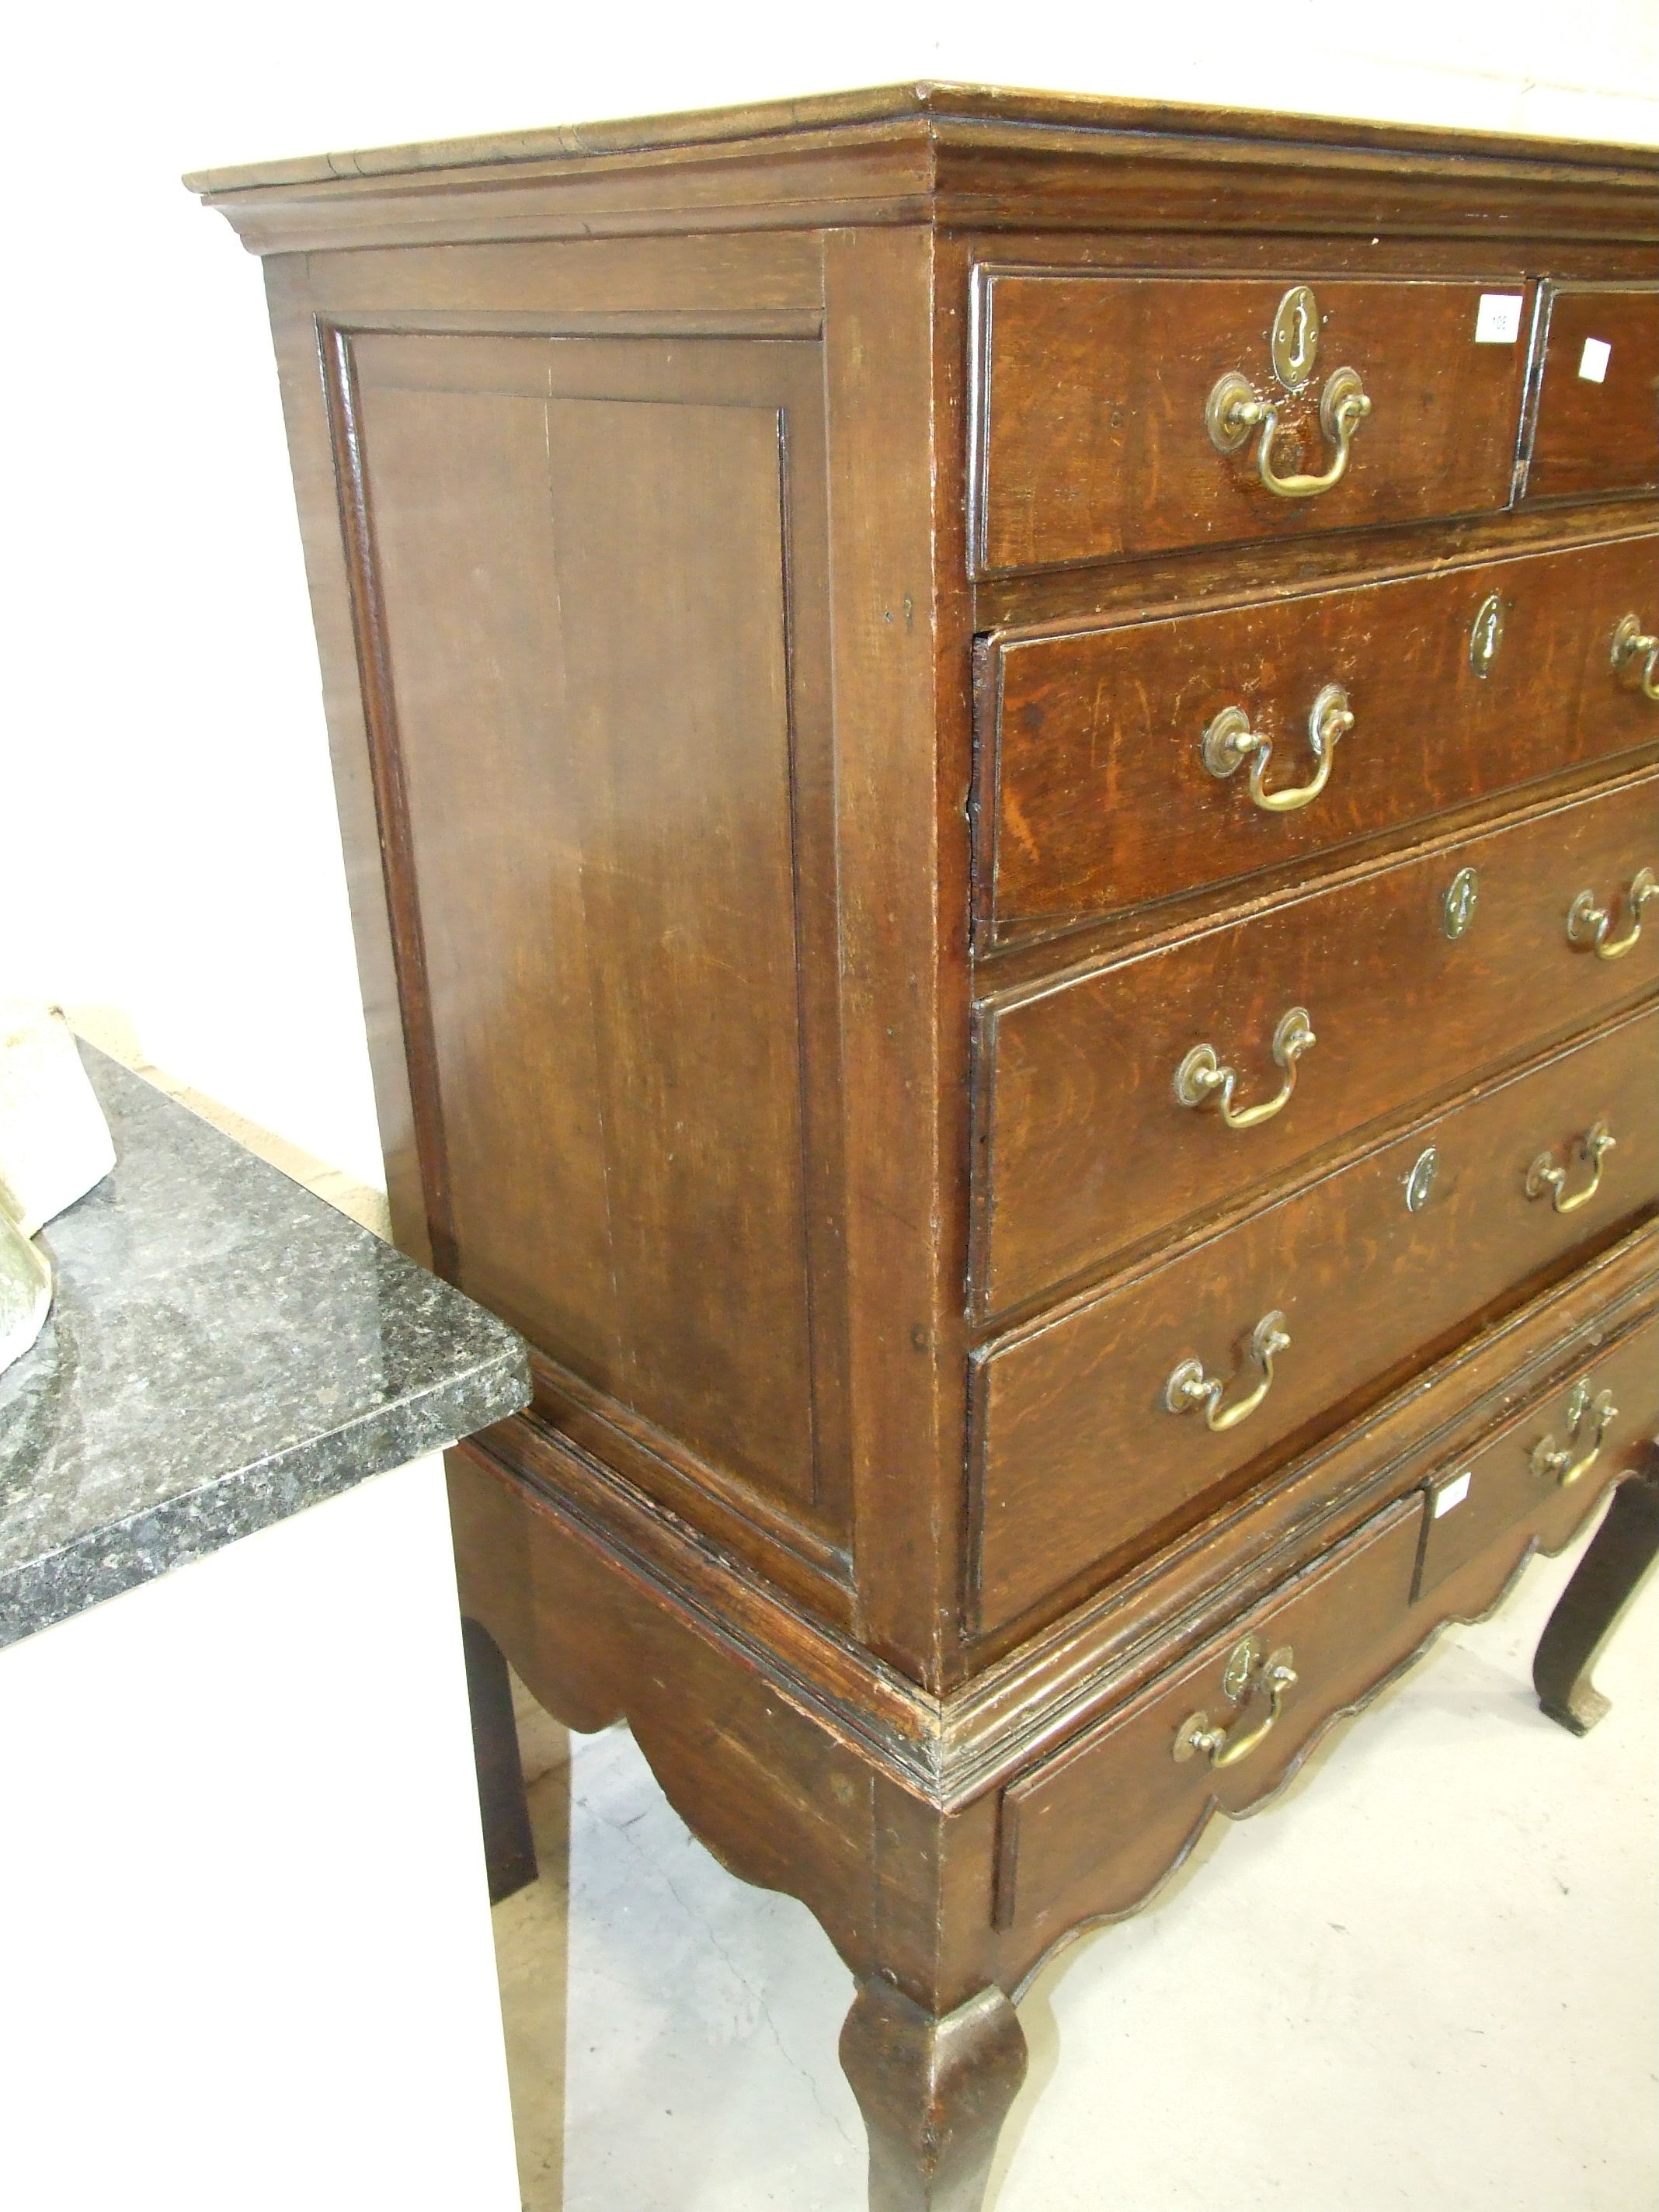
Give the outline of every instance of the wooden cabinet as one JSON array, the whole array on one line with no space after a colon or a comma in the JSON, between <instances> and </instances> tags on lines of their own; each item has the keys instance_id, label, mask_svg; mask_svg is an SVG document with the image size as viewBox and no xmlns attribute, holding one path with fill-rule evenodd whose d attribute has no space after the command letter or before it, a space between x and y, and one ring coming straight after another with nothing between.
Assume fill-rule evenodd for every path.
<instances>
[{"instance_id":1,"label":"wooden cabinet","mask_svg":"<svg viewBox=\"0 0 1659 2212\"><path fill-rule=\"evenodd\" d=\"M1538 1679L1557 1718L1594 1717L1585 1658L1650 1545L1659 1144L1654 1128L1659 575L1654 556L1653 156L1628 151L921 86L697 117L280 163L192 180L264 258L319 638L398 1237L523 1329L535 1348L536 1404L455 1458L452 1493L465 1605L542 1699L579 1728L626 1715L674 1803L730 1866L807 1900L860 1979L842 2049L869 2122L877 2212L972 2212L1024 2056L1012 1997L1080 1919L1131 1909L1216 1811L1242 1811L1447 1621L1489 1606L1529 1547L1555 1547L1623 1485Z\"/></svg>"}]
</instances>

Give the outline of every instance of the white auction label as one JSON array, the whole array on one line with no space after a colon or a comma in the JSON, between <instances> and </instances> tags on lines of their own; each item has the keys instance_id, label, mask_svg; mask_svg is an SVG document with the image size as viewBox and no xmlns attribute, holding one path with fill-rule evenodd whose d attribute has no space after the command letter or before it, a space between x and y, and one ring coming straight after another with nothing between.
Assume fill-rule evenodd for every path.
<instances>
[{"instance_id":1,"label":"white auction label","mask_svg":"<svg viewBox=\"0 0 1659 2212\"><path fill-rule=\"evenodd\" d=\"M1482 295L1480 299L1475 334L1476 343L1512 343L1519 337L1523 295Z\"/></svg>"},{"instance_id":2,"label":"white auction label","mask_svg":"<svg viewBox=\"0 0 1659 2212\"><path fill-rule=\"evenodd\" d=\"M1437 1519L1462 1503L1468 1494L1471 1486L1472 1473L1466 1470L1447 1483L1435 1493L1433 1513Z\"/></svg>"},{"instance_id":3,"label":"white auction label","mask_svg":"<svg viewBox=\"0 0 1659 2212\"><path fill-rule=\"evenodd\" d=\"M1601 383L1605 380L1611 353L1610 343L1588 337L1584 342L1577 373L1581 380Z\"/></svg>"}]
</instances>

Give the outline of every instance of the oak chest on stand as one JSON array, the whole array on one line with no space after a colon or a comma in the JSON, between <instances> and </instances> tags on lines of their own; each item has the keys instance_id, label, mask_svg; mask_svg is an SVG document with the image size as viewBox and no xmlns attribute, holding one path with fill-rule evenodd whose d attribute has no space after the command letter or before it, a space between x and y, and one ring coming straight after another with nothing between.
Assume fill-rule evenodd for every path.
<instances>
[{"instance_id":1,"label":"oak chest on stand","mask_svg":"<svg viewBox=\"0 0 1659 2212\"><path fill-rule=\"evenodd\" d=\"M1275 1790L1322 1731L1623 1487L1540 1653L1546 1709L1588 1726L1590 1654L1654 1547L1659 932L1656 167L1643 152L925 86L227 172L191 180L265 259L319 636L398 1235L538 1347L536 1404L457 1457L453 1494L465 1608L549 1708L584 1729L624 1715L678 1811L731 1868L805 1899L860 1981L842 2052L869 2124L877 2212L973 2212L1025 2052L1012 1998L1068 1933L1142 1903L1208 1823Z\"/></svg>"}]
</instances>

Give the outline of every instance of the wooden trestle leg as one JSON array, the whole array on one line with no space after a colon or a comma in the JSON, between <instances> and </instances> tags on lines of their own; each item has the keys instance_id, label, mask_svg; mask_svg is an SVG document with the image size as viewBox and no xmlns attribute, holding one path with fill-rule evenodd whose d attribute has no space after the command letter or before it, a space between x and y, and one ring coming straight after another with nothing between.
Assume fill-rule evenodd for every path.
<instances>
[{"instance_id":1,"label":"wooden trestle leg","mask_svg":"<svg viewBox=\"0 0 1659 2212\"><path fill-rule=\"evenodd\" d=\"M1544 1713L1577 1736L1586 1734L1608 1711L1608 1701L1595 1689L1590 1677L1596 1661L1632 1597L1659 1553L1659 1445L1650 1445L1639 1468L1619 1485L1606 1516L1555 1607L1537 1650L1533 1679Z\"/></svg>"},{"instance_id":2,"label":"wooden trestle leg","mask_svg":"<svg viewBox=\"0 0 1659 2212\"><path fill-rule=\"evenodd\" d=\"M1026 2073L1029 2053L1015 2008L999 1988L987 1988L945 2015L931 2014L883 1979L861 1981L841 2036L841 2061L866 2119L870 2147L870 2212L980 2212L1000 2127Z\"/></svg>"}]
</instances>

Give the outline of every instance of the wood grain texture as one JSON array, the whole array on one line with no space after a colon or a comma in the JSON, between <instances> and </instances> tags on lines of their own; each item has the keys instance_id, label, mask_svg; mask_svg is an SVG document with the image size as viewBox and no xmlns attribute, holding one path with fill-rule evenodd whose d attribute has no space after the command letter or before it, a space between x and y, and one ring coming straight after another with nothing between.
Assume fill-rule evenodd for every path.
<instances>
[{"instance_id":1,"label":"wood grain texture","mask_svg":"<svg viewBox=\"0 0 1659 2212\"><path fill-rule=\"evenodd\" d=\"M1659 711L1618 678L1609 655L1614 626L1631 607L1659 603L1659 541L1641 538L1206 612L1182 612L1075 633L996 635L981 650L976 908L989 944L1131 910L1203 885L1235 883L1518 787L1577 764L1607 762L1659 737ZM1355 724L1337 745L1328 783L1315 802L1283 813L1252 803L1247 768L1219 779L1204 765L1202 739L1217 714L1236 707L1273 745L1268 791L1304 784L1316 773L1307 728L1316 695L1333 682L1346 691ZM1501 638L1487 674L1477 675L1470 653L1474 622L1493 597L1501 606Z\"/></svg>"},{"instance_id":2,"label":"wood grain texture","mask_svg":"<svg viewBox=\"0 0 1659 2212\"><path fill-rule=\"evenodd\" d=\"M1095 1298L991 1346L977 1361L979 1602L988 1626L1013 1618L1092 1561L1146 1555L1203 1504L1268 1467L1297 1434L1331 1425L1479 1325L1481 1316L1652 1208L1659 1192L1659 1131L1650 1110L1659 1021L1647 1012L1414 1128ZM1212 1435L1198 1412L1171 1413L1163 1400L1165 1382L1181 1362L1197 1357L1237 1401L1257 1379L1243 1349L1259 1319L1282 1312L1291 1340L1266 1401L1235 1429ZM1567 1215L1524 1194L1528 1166L1545 1150L1559 1159L1601 1118L1620 1142L1593 1198ZM1440 1162L1428 1206L1408 1212L1404 1191L1415 1159L1431 1144Z\"/></svg>"},{"instance_id":3,"label":"wood grain texture","mask_svg":"<svg viewBox=\"0 0 1659 2212\"><path fill-rule=\"evenodd\" d=\"M1510 499L1524 381L1525 345L1475 343L1479 284L1323 279L1316 270L1291 270L1273 281L984 272L980 278L981 394L972 487L976 573L988 574L1207 543L1221 544L1504 507ZM1236 371L1283 410L1275 466L1319 473L1330 461L1318 420L1319 395L1330 372L1345 364L1358 371L1372 403L1344 479L1320 496L1286 500L1267 491L1255 471L1255 439L1235 454L1218 453L1206 428L1206 402L1218 377ZM1274 380L1267 341L1276 310L1288 287L1314 279L1322 323L1313 376L1293 395Z\"/></svg>"},{"instance_id":4,"label":"wood grain texture","mask_svg":"<svg viewBox=\"0 0 1659 2212\"><path fill-rule=\"evenodd\" d=\"M860 2102L870 2137L870 2212L980 2212L1001 2124L1027 2072L1027 2048L1017 2013L1000 1990L989 1987L941 2018L926 2012L878 1977L861 1983L840 2039L843 2068Z\"/></svg>"},{"instance_id":5,"label":"wood grain texture","mask_svg":"<svg viewBox=\"0 0 1659 2212\"><path fill-rule=\"evenodd\" d=\"M1556 284L1545 287L1540 376L1524 483L1526 497L1539 500L1659 487L1659 285L1616 287ZM1601 361L1586 360L1586 343L1609 349Z\"/></svg>"},{"instance_id":6,"label":"wood grain texture","mask_svg":"<svg viewBox=\"0 0 1659 2212\"><path fill-rule=\"evenodd\" d=\"M1098 1875L1103 1861L1124 1881L1117 1909L1136 1902L1212 1808L1236 1813L1272 1788L1316 1729L1352 1692L1355 1653L1369 1654L1407 1610L1424 1500L1405 1498L1294 1579L1267 1604L1240 1617L1220 1636L1146 1692L1004 1792L997 1899L998 1924L1039 1932L1065 1926L1076 1890L1087 1887L1094 1910L1114 1910ZM1255 1753L1218 1770L1201 1753L1178 1764L1172 1753L1181 1726L1198 1710L1216 1727L1248 1732L1264 1717L1255 1694L1234 1702L1223 1685L1230 1655L1246 1635L1256 1637L1264 1655L1278 1646L1290 1649L1297 1676L1281 1716Z\"/></svg>"},{"instance_id":7,"label":"wood grain texture","mask_svg":"<svg viewBox=\"0 0 1659 2212\"><path fill-rule=\"evenodd\" d=\"M629 155L915 118L1054 129L1178 132L1303 145L1389 149L1444 157L1456 154L1511 159L1534 171L1554 169L1564 178L1650 164L1652 150L1645 147L1559 143L1513 135L1122 99L1076 92L1059 93L924 81L651 116L556 125L514 132L226 166L186 176L187 190L216 194L267 185L454 169L485 162L513 163L562 155Z\"/></svg>"},{"instance_id":8,"label":"wood grain texture","mask_svg":"<svg viewBox=\"0 0 1659 2212\"><path fill-rule=\"evenodd\" d=\"M1112 962L992 1003L981 1023L975 1312L996 1313L1091 1271L1189 1218L1243 1197L1364 1128L1587 1026L1659 983L1659 933L1648 924L1623 957L1605 961L1567 935L1573 901L1587 889L1627 927L1620 899L1644 866L1659 869L1659 784L1650 774L1589 798L1531 813L1485 835L1435 842L1413 858L1325 881L1304 895L1212 921ZM1277 1024L1296 1006L1307 1009L1316 1041L1297 1064L1295 1091L1277 1115L1244 1131L1227 1127L1212 1101L1191 1109L1176 1098L1176 1077L1188 1051L1204 1042L1237 1074L1236 1104L1243 1111L1280 1093L1286 1076L1270 1050ZM1474 913L1462 937L1448 936L1445 900L1464 870L1477 878Z\"/></svg>"},{"instance_id":9,"label":"wood grain texture","mask_svg":"<svg viewBox=\"0 0 1659 2212\"><path fill-rule=\"evenodd\" d=\"M520 1320L538 1343L536 1406L455 1457L453 1499L463 1603L539 1698L577 1727L627 1717L675 1805L729 1867L806 1900L861 1985L848 2035L883 2212L973 2205L1019 2061L1009 2000L1078 1920L1132 1908L1188 1849L1219 1800L1102 1750L1247 1620L1309 1601L1309 1685L1234 1810L1455 1617L1490 1605L1532 1546L1559 1543L1594 1501L1483 1487L1476 1549L1413 1605L1398 1589L1425 1483L1553 1419L1577 1376L1632 1372L1659 1300L1646 940L1613 966L1565 946L1562 901L1613 891L1650 855L1649 711L1609 678L1606 633L1651 573L1652 516L1607 404L1570 423L1528 346L1472 342L1482 291L1569 301L1648 282L1659 216L1653 155L926 87L260 168L202 181L269 269L399 1238ZM1341 487L1293 508L1209 447L1201 405L1220 366L1267 378L1266 322L1292 280L1320 293L1324 369L1351 359L1376 400ZM1287 772L1316 665L1359 711L1325 805L1265 827L1189 775L1206 700L1243 682ZM1168 1058L1202 1035L1240 1058L1252 1087L1282 993L1310 1001L1318 1040L1288 1114L1235 1141L1167 1106ZM1272 1304L1292 1336L1263 1407L1224 1437L1155 1402L1174 1360L1202 1356L1234 1388L1237 1338ZM974 267L1066 310L991 362L989 497L971 506ZM1565 1217L1519 1194L1531 1158L1565 1150L1603 1112L1620 1139L1594 1201ZM1053 1864L1001 1838L1003 1791L1088 1767ZM995 1337L970 1279L976 1182L997 1193ZM1541 471L1564 438L1583 488L1510 504L1518 433ZM1474 932L1456 945L1434 937L1441 879L1466 861L1483 876ZM1487 590L1506 594L1506 643L1483 688L1467 665L1468 623ZM1404 1172L1429 1141L1444 1155L1427 1211L1406 1213ZM992 1175L975 1166L976 1093L997 1063ZM979 521L1018 567L974 575ZM1002 726L971 714L976 647ZM1622 1426L1598 1483L1640 1449Z\"/></svg>"},{"instance_id":10,"label":"wood grain texture","mask_svg":"<svg viewBox=\"0 0 1659 2212\"><path fill-rule=\"evenodd\" d=\"M1617 1409L1601 1434L1601 1443L1590 1465L1572 1477L1586 1516L1606 1489L1608 1474L1640 1449L1659 1426L1659 1323L1649 1322L1591 1364L1583 1364L1462 1462L1454 1462L1431 1483L1413 1596L1421 1599L1516 1528L1554 1517L1566 1504L1557 1474L1534 1459L1538 1446L1563 1447L1570 1442L1575 1392L1611 1393ZM1569 1466L1588 1456L1589 1443L1582 1441Z\"/></svg>"},{"instance_id":11,"label":"wood grain texture","mask_svg":"<svg viewBox=\"0 0 1659 2212\"><path fill-rule=\"evenodd\" d=\"M661 342L368 335L352 344L374 592L386 641L409 896L418 899L432 1068L428 1117L442 1132L455 1278L577 1373L755 1487L817 1506L821 1465L837 1462L836 1145L807 1141L815 1046L835 1083L834 884L800 822L826 805L828 736L821 711L823 550L815 349L704 343L684 366ZM718 1278L699 1263L712 1244L725 1258ZM815 1278L812 1248L832 1239Z\"/></svg>"}]
</instances>

